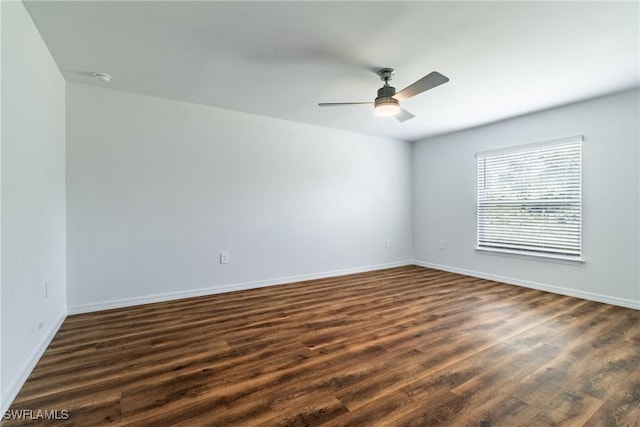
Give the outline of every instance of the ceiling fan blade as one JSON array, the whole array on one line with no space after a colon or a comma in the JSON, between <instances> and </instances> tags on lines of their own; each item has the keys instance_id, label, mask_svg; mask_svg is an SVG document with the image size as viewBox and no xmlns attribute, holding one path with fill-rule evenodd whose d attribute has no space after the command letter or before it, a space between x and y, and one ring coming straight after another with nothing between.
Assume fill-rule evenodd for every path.
<instances>
[{"instance_id":1,"label":"ceiling fan blade","mask_svg":"<svg viewBox=\"0 0 640 427\"><path fill-rule=\"evenodd\" d=\"M393 97L399 101L404 100L428 90L440 85L449 81L449 78L435 71L425 76L407 87L394 95Z\"/></svg>"},{"instance_id":2,"label":"ceiling fan blade","mask_svg":"<svg viewBox=\"0 0 640 427\"><path fill-rule=\"evenodd\" d=\"M395 115L395 117L399 122L403 122L410 119L414 118L415 116L411 113L401 107L399 113Z\"/></svg>"},{"instance_id":3,"label":"ceiling fan blade","mask_svg":"<svg viewBox=\"0 0 640 427\"><path fill-rule=\"evenodd\" d=\"M366 105L371 105L374 103L372 102L345 102L343 103L321 103L317 104L321 107L336 106L342 106L359 105L363 105L368 104Z\"/></svg>"}]
</instances>

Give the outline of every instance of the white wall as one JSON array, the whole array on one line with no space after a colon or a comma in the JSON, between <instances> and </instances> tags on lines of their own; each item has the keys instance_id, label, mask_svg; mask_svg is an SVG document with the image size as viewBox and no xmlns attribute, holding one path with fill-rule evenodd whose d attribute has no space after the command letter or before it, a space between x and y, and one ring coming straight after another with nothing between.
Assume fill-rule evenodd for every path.
<instances>
[{"instance_id":1,"label":"white wall","mask_svg":"<svg viewBox=\"0 0 640 427\"><path fill-rule=\"evenodd\" d=\"M26 10L21 2L2 2L2 139L1 178L2 228L1 244L2 310L1 314L2 394L2 411L11 402L60 324L66 315L66 278L65 274L66 240L65 211L65 82ZM45 282L49 284L45 296Z\"/></svg>"},{"instance_id":2,"label":"white wall","mask_svg":"<svg viewBox=\"0 0 640 427\"><path fill-rule=\"evenodd\" d=\"M404 142L373 137L86 85L67 84L68 310L75 312L274 283L308 277L409 263L412 258L411 227L411 144ZM221 251L230 251L230 264L221 265L218 258ZM390 240L391 248L385 248L385 239Z\"/></svg>"},{"instance_id":3,"label":"white wall","mask_svg":"<svg viewBox=\"0 0 640 427\"><path fill-rule=\"evenodd\" d=\"M425 140L414 144L414 178L414 259L424 265L626 306L640 308L640 281L638 265L640 261L639 237L640 233L639 92L635 90L533 114L486 126ZM483 253L474 250L476 235L476 171L474 154L479 151L559 138L584 134L583 155L583 240L584 264L570 264ZM438 250L438 240L445 240L445 250Z\"/></svg>"}]
</instances>

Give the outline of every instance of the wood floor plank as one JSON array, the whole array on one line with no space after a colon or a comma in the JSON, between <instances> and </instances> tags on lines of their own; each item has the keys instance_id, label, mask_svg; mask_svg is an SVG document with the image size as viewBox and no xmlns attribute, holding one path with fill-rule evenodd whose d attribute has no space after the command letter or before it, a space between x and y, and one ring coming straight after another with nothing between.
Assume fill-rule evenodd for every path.
<instances>
[{"instance_id":1,"label":"wood floor plank","mask_svg":"<svg viewBox=\"0 0 640 427\"><path fill-rule=\"evenodd\" d=\"M136 426L178 425L189 426L552 426L640 426L640 312L426 268L411 266L72 316L68 316L13 403L11 410L69 410L69 420L4 420L1 425Z\"/></svg>"}]
</instances>

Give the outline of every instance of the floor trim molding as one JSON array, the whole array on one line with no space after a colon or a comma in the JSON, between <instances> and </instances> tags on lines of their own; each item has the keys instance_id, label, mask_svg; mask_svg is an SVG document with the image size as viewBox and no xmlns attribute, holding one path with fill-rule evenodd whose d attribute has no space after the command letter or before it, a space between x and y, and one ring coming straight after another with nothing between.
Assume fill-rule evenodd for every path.
<instances>
[{"instance_id":1,"label":"floor trim molding","mask_svg":"<svg viewBox=\"0 0 640 427\"><path fill-rule=\"evenodd\" d=\"M315 273L275 278L263 280L215 286L208 288L204 288L127 298L94 303L72 305L68 306L68 313L71 315L132 306L188 298L263 287L297 282L345 275L379 270L410 265L415 263L411 260L394 262L362 267L351 268Z\"/></svg>"},{"instance_id":2,"label":"floor trim molding","mask_svg":"<svg viewBox=\"0 0 640 427\"><path fill-rule=\"evenodd\" d=\"M67 312L63 311L58 316L32 353L23 365L19 373L13 380L5 392L0 398L0 411L3 415L8 409L21 389L49 345L60 328L67 316Z\"/></svg>"},{"instance_id":3,"label":"floor trim molding","mask_svg":"<svg viewBox=\"0 0 640 427\"><path fill-rule=\"evenodd\" d=\"M414 260L412 264L424 267L451 272L504 283L528 288L540 290L587 300L640 310L640 301L610 296L596 293L580 291L572 289L509 277L470 270L444 265L422 261Z\"/></svg>"},{"instance_id":4,"label":"floor trim molding","mask_svg":"<svg viewBox=\"0 0 640 427\"><path fill-rule=\"evenodd\" d=\"M283 277L257 281L238 283L206 288L159 294L94 303L71 306L59 315L30 356L25 362L20 372L13 380L4 394L0 398L0 410L4 413L9 407L28 378L35 366L63 323L68 314L77 314L138 305L221 293L319 279L405 266L410 265L415 265L509 284L613 305L640 310L640 301L587 292L509 277L416 260L410 261L402 261L355 268L350 268L317 273Z\"/></svg>"}]
</instances>

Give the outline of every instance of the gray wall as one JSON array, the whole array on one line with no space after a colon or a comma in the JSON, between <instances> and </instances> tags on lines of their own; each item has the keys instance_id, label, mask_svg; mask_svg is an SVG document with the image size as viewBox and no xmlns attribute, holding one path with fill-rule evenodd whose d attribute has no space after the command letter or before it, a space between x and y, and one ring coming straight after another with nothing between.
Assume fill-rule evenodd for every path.
<instances>
[{"instance_id":1,"label":"gray wall","mask_svg":"<svg viewBox=\"0 0 640 427\"><path fill-rule=\"evenodd\" d=\"M345 132L209 107L71 83L67 85L68 300L70 312L75 312L257 286L291 280L410 263L412 256L411 229L411 143ZM220 265L218 253L230 251L230 264Z\"/></svg>"},{"instance_id":2,"label":"gray wall","mask_svg":"<svg viewBox=\"0 0 640 427\"><path fill-rule=\"evenodd\" d=\"M481 127L425 140L415 144L413 160L414 166L414 225L413 229L414 259L423 265L606 302L640 308L639 197L640 193L639 132L639 92L635 90L566 106ZM474 250L476 235L476 168L474 154L480 151L560 138L584 134L583 153L583 253L586 261L582 264L562 263L529 258L483 253ZM444 251L437 248L440 240L446 242Z\"/></svg>"},{"instance_id":3,"label":"gray wall","mask_svg":"<svg viewBox=\"0 0 640 427\"><path fill-rule=\"evenodd\" d=\"M2 211L2 253L1 369L2 410L11 401L66 315L66 289L65 154L65 82L26 10L21 2L1 2L2 14L2 179L1 191Z\"/></svg>"}]
</instances>

